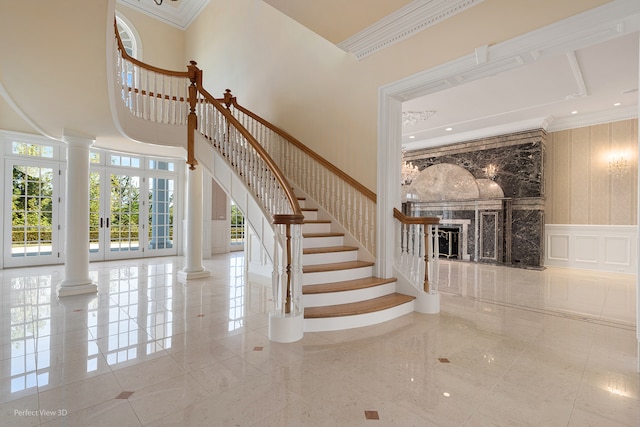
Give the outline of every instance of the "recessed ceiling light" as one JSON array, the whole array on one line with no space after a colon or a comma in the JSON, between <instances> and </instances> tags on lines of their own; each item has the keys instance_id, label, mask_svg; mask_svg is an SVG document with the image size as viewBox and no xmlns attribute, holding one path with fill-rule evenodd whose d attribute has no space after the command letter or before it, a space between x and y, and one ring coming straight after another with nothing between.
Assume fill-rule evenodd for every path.
<instances>
[{"instance_id":1,"label":"recessed ceiling light","mask_svg":"<svg viewBox=\"0 0 640 427\"><path fill-rule=\"evenodd\" d=\"M615 103L614 102L614 106L619 106L622 104L619 102Z\"/></svg>"},{"instance_id":2,"label":"recessed ceiling light","mask_svg":"<svg viewBox=\"0 0 640 427\"><path fill-rule=\"evenodd\" d=\"M448 131L452 131L453 129L454 128L449 127L444 130Z\"/></svg>"},{"instance_id":3,"label":"recessed ceiling light","mask_svg":"<svg viewBox=\"0 0 640 427\"><path fill-rule=\"evenodd\" d=\"M576 114L579 112L575 110L570 113L572 114Z\"/></svg>"},{"instance_id":4,"label":"recessed ceiling light","mask_svg":"<svg viewBox=\"0 0 640 427\"><path fill-rule=\"evenodd\" d=\"M415 137L416 136L413 135L409 136L409 139L415 139Z\"/></svg>"}]
</instances>

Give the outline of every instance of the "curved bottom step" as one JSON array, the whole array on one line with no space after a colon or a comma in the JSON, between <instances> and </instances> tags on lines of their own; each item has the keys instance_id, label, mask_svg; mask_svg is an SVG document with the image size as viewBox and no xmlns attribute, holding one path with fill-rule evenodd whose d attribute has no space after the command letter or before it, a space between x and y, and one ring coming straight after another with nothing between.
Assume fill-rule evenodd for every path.
<instances>
[{"instance_id":1,"label":"curved bottom step","mask_svg":"<svg viewBox=\"0 0 640 427\"><path fill-rule=\"evenodd\" d=\"M414 297L397 293L387 295L369 300L339 305L305 308L304 317L304 332L310 332L333 331L373 325L391 320L414 311Z\"/></svg>"}]
</instances>

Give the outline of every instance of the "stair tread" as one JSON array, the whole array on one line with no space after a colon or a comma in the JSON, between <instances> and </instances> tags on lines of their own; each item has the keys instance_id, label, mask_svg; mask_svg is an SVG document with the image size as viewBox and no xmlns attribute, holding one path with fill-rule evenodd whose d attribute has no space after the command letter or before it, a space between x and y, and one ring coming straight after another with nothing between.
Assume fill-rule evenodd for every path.
<instances>
[{"instance_id":1,"label":"stair tread","mask_svg":"<svg viewBox=\"0 0 640 427\"><path fill-rule=\"evenodd\" d=\"M387 295L372 299L351 303L327 306L313 307L307 307L304 311L304 318L323 318L347 316L370 313L390 308L412 301L416 297L397 293Z\"/></svg>"},{"instance_id":2,"label":"stair tread","mask_svg":"<svg viewBox=\"0 0 640 427\"><path fill-rule=\"evenodd\" d=\"M303 254L318 254L325 253L342 252L353 251L358 250L358 247L352 246L330 246L326 247L312 248L307 248L303 249Z\"/></svg>"},{"instance_id":3,"label":"stair tread","mask_svg":"<svg viewBox=\"0 0 640 427\"><path fill-rule=\"evenodd\" d=\"M352 261L336 263L322 264L303 266L303 273L310 273L343 270L352 269L373 266L374 264L373 262L361 261Z\"/></svg>"},{"instance_id":4,"label":"stair tread","mask_svg":"<svg viewBox=\"0 0 640 427\"><path fill-rule=\"evenodd\" d=\"M337 282L308 285L304 285L302 288L303 294L307 295L316 294L338 292L362 289L368 288L395 282L396 278L390 278L386 279L373 276L371 277Z\"/></svg>"},{"instance_id":5,"label":"stair tread","mask_svg":"<svg viewBox=\"0 0 640 427\"><path fill-rule=\"evenodd\" d=\"M303 238L326 237L337 237L344 236L344 233L336 232L321 232L319 233L303 233Z\"/></svg>"},{"instance_id":6,"label":"stair tread","mask_svg":"<svg viewBox=\"0 0 640 427\"><path fill-rule=\"evenodd\" d=\"M316 220L312 220L306 219L302 222L306 224L308 223L311 224L326 224L331 223L331 220L322 220L320 219Z\"/></svg>"},{"instance_id":7,"label":"stair tread","mask_svg":"<svg viewBox=\"0 0 640 427\"><path fill-rule=\"evenodd\" d=\"M302 211L318 211L318 208L301 208Z\"/></svg>"}]
</instances>

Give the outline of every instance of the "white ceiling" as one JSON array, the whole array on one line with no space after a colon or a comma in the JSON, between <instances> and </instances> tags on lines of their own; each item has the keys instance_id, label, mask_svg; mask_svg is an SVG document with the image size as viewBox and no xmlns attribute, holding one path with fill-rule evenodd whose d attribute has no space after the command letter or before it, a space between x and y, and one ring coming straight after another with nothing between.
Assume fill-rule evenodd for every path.
<instances>
[{"instance_id":1,"label":"white ceiling","mask_svg":"<svg viewBox=\"0 0 640 427\"><path fill-rule=\"evenodd\" d=\"M469 139L473 134L482 137L535 127L543 127L548 130L556 130L607 121L637 114L638 90L639 37L637 32L565 54L532 63L489 77L473 81L403 103L403 112L431 111L431 115L425 121L403 126L403 144L409 149L440 145Z\"/></svg>"},{"instance_id":2,"label":"white ceiling","mask_svg":"<svg viewBox=\"0 0 640 427\"><path fill-rule=\"evenodd\" d=\"M117 0L118 3L125 4L139 11L163 22L181 29L186 29L204 8L209 2L209 0Z\"/></svg>"}]
</instances>

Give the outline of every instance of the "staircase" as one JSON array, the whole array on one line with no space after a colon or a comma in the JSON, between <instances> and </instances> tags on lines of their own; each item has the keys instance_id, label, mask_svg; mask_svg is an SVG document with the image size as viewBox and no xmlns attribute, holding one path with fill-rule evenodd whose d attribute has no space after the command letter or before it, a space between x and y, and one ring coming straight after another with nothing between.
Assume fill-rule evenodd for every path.
<instances>
[{"instance_id":1,"label":"staircase","mask_svg":"<svg viewBox=\"0 0 640 427\"><path fill-rule=\"evenodd\" d=\"M304 308L304 332L313 332L339 330L365 326L384 322L414 311L414 297L396 293L396 280L379 278L373 275L374 262L360 261L358 257L359 248L355 246L345 246L344 241L344 233L332 231L332 221L318 218L318 209L306 206L312 203L303 198L298 199L305 217L302 229L303 237L303 272L302 283Z\"/></svg>"}]
</instances>

